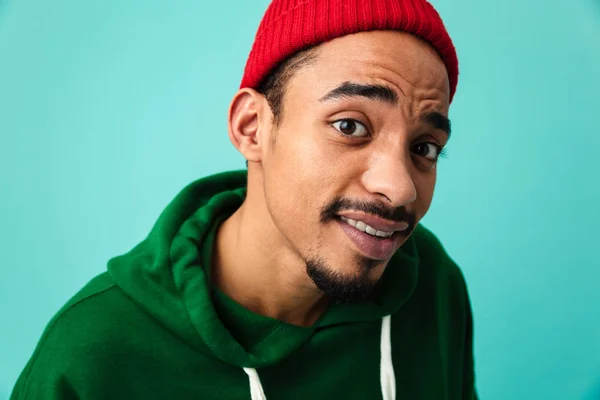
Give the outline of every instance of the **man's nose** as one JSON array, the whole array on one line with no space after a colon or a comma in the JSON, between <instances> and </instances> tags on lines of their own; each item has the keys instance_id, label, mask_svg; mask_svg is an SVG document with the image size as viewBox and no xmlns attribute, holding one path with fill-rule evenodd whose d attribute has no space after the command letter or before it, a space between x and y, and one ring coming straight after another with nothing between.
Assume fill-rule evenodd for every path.
<instances>
[{"instance_id":1,"label":"man's nose","mask_svg":"<svg viewBox=\"0 0 600 400\"><path fill-rule=\"evenodd\" d=\"M363 186L371 193L379 197L381 197L393 207L399 207L412 203L416 200L417 196L416 188L411 173L411 166L412 160L410 155L398 155L398 153L387 152L374 155L370 161L369 167L363 176Z\"/></svg>"}]
</instances>

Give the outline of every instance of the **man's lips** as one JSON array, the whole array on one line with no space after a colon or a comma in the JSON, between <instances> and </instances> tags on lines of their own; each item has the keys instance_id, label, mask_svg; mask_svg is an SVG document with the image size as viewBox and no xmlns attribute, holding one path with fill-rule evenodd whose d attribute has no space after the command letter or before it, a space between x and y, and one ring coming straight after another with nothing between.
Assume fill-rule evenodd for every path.
<instances>
[{"instance_id":1,"label":"man's lips","mask_svg":"<svg viewBox=\"0 0 600 400\"><path fill-rule=\"evenodd\" d=\"M410 228L410 224L404 221L400 222L392 221L380 218L371 214L360 212L345 211L339 213L338 216L358 221L361 221L367 225L377 230L385 232L402 232L407 230Z\"/></svg>"},{"instance_id":2,"label":"man's lips","mask_svg":"<svg viewBox=\"0 0 600 400\"><path fill-rule=\"evenodd\" d=\"M396 234L386 237L377 237L362 231L348 223L343 221L340 217L337 222L358 251L364 256L373 260L388 260L398 248L402 238Z\"/></svg>"}]
</instances>

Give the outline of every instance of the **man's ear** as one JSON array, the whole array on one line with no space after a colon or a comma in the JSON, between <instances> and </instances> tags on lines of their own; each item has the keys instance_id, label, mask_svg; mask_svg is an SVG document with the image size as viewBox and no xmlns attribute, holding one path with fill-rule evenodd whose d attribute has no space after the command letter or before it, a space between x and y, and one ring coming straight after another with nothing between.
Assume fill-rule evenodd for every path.
<instances>
[{"instance_id":1,"label":"man's ear","mask_svg":"<svg viewBox=\"0 0 600 400\"><path fill-rule=\"evenodd\" d=\"M229 108L228 123L229 137L232 143L249 162L258 162L262 161L262 154L263 148L269 127L264 114L269 114L270 110L266 103L266 99L262 94L251 88L243 88L238 91L233 98Z\"/></svg>"}]
</instances>

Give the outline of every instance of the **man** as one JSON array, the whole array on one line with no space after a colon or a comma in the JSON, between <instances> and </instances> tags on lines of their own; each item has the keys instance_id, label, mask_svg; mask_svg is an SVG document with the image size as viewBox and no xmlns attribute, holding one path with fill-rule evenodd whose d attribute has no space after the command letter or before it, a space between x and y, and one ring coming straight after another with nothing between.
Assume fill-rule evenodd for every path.
<instances>
[{"instance_id":1,"label":"man","mask_svg":"<svg viewBox=\"0 0 600 400\"><path fill-rule=\"evenodd\" d=\"M248 170L203 178L184 189L163 212L148 237L127 254L109 261L107 272L95 278L63 308L51 322L13 391L13 399L436 399L475 399L471 311L463 275L433 235L418 223L430 207L434 189L437 161L450 136L448 109L457 84L458 68L454 47L436 11L424 0L273 0L261 22L238 93L233 98L229 114L229 139L248 161Z\"/></svg>"}]
</instances>

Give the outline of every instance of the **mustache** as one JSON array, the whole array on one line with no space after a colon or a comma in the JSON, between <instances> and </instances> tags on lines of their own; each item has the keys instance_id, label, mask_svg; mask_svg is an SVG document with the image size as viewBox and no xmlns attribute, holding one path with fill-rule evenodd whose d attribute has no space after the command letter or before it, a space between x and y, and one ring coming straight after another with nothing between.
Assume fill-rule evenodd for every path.
<instances>
[{"instance_id":1,"label":"mustache","mask_svg":"<svg viewBox=\"0 0 600 400\"><path fill-rule=\"evenodd\" d=\"M377 216L381 218L396 222L405 222L409 224L409 233L414 227L416 219L415 214L409 211L404 207L392 208L378 202L355 200L347 198L337 197L321 209L321 223L326 223L336 218L339 213L343 211L360 211Z\"/></svg>"}]
</instances>

